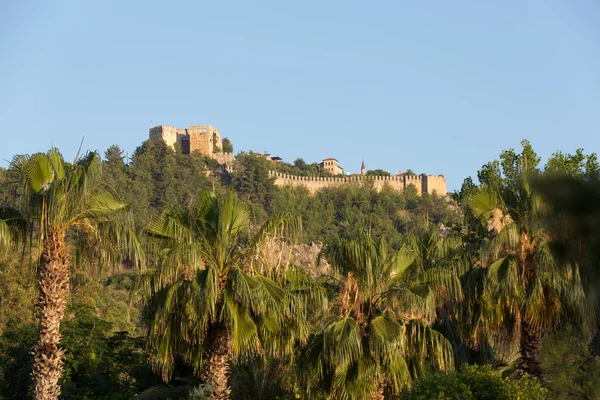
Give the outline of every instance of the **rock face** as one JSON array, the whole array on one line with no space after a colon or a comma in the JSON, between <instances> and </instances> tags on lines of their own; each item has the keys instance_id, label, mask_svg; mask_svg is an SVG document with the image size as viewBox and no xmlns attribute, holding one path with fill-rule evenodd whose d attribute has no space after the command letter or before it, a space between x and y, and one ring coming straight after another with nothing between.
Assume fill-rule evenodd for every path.
<instances>
[{"instance_id":1,"label":"rock face","mask_svg":"<svg viewBox=\"0 0 600 400\"><path fill-rule=\"evenodd\" d=\"M331 273L331 267L324 257L319 257L324 244L319 242L315 242L308 244L291 244L275 239L269 239L264 245L262 250L258 256L260 259L262 268L273 271L284 270L291 265L299 267L306 271L310 276L314 277Z\"/></svg>"},{"instance_id":2,"label":"rock face","mask_svg":"<svg viewBox=\"0 0 600 400\"><path fill-rule=\"evenodd\" d=\"M325 258L319 256L323 247L323 244L319 242L314 242L310 244L291 245L291 253L292 263L298 266L301 266L313 277L319 276L331 273L331 267Z\"/></svg>"}]
</instances>

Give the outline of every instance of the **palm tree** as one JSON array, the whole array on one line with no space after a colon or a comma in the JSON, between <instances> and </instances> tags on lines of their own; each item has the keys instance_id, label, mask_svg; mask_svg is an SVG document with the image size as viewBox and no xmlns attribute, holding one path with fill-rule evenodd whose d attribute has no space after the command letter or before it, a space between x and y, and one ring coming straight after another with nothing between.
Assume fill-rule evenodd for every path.
<instances>
[{"instance_id":1,"label":"palm tree","mask_svg":"<svg viewBox=\"0 0 600 400\"><path fill-rule=\"evenodd\" d=\"M549 228L553 237L565 246L571 258L579 264L586 293L595 293L600 284L600 179L596 177L585 179L562 175L554 176L543 176L533 182L533 187L541 193L549 204L552 217ZM595 308L596 312L595 334L591 345L591 349L594 355L600 355L600 297L592 295L586 298L591 304L590 308Z\"/></svg>"},{"instance_id":2,"label":"palm tree","mask_svg":"<svg viewBox=\"0 0 600 400\"><path fill-rule=\"evenodd\" d=\"M330 320L324 329L312 339L308 352L317 355L317 365L322 375L330 376L330 394L337 399L382 399L386 392L399 393L402 387L411 382L411 377L423 374L426 363L442 369L453 369L452 349L448 341L438 332L431 328L436 315L436 299L443 295L460 298L460 284L453 270L439 268L421 269L415 262L415 254L406 247L396 251L388 249L384 241L377 241L366 235L357 240L341 240L325 249L325 254L335 271L344 277L342 289L331 311Z\"/></svg>"},{"instance_id":3,"label":"palm tree","mask_svg":"<svg viewBox=\"0 0 600 400\"><path fill-rule=\"evenodd\" d=\"M518 344L519 358L517 365L519 370L540 378L539 359L542 333L553 329L559 321L564 319L581 322L586 310L583 287L580 280L578 266L560 258L551 240L551 236L544 218L545 204L543 198L530 187L528 178L524 172L507 184L495 190L488 188L472 195L468 200L468 206L490 233L481 246L481 263L487 270L482 299L484 311L480 314L480 321L487 331L499 341L504 337Z\"/></svg>"},{"instance_id":4,"label":"palm tree","mask_svg":"<svg viewBox=\"0 0 600 400\"><path fill-rule=\"evenodd\" d=\"M69 288L69 269L71 265L72 240L67 240L68 235L75 240L84 236L94 238L94 246L103 248L99 261L104 262L127 249L129 257L138 261L142 254L134 234L122 221L112 218L125 210L126 206L111 189L99 181L102 163L97 153L90 153L71 164L65 163L59 151L52 148L48 153L15 156L9 168L8 179L17 187L15 203L22 217L38 236L40 259L38 273L38 284L39 294L36 307L39 313L38 340L33 352L34 360L33 364L34 394L36 399L57 399L60 394L59 380L63 371L63 351L60 347L60 326L66 307Z\"/></svg>"},{"instance_id":5,"label":"palm tree","mask_svg":"<svg viewBox=\"0 0 600 400\"><path fill-rule=\"evenodd\" d=\"M437 303L437 315L436 328L453 344L455 362L458 364L469 361L470 352L475 349L486 349L482 345L486 340L479 330L473 328L473 320L477 320L479 310L477 301L480 297L480 278L477 261L479 246L470 244L463 232L457 232L441 229L439 230L430 230L419 236L409 234L405 235L407 245L416 256L415 263L418 268L425 271L435 268L454 272L460 279L461 284L460 297L451 297L445 296Z\"/></svg>"},{"instance_id":6,"label":"palm tree","mask_svg":"<svg viewBox=\"0 0 600 400\"><path fill-rule=\"evenodd\" d=\"M310 292L305 277L297 271L290 270L282 274L273 270L265 271L265 264L260 256L260 250L266 238L282 239L294 236L301 231L300 219L288 216L273 217L264 224L253 237L249 232L249 208L230 191L224 199L218 199L214 193L204 192L189 207L171 206L150 223L146 231L160 249L160 260L156 269L141 276L136 285L135 297L145 302L143 317L148 327L148 341L152 362L166 382L171 375L177 359L191 366L198 375L211 385L216 399L227 399L230 395L228 380L231 361L237 359L247 360L256 356L271 356L292 355L296 341L304 342L308 335L306 312L302 304L309 297L296 294ZM270 277L257 271L270 273ZM284 279L273 279L278 275Z\"/></svg>"}]
</instances>

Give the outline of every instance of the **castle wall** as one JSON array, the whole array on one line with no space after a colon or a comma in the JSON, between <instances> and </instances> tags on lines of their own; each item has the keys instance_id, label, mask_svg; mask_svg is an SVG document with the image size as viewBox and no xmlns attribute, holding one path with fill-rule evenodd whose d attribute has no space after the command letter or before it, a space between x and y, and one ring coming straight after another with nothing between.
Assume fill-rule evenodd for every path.
<instances>
[{"instance_id":1,"label":"castle wall","mask_svg":"<svg viewBox=\"0 0 600 400\"><path fill-rule=\"evenodd\" d=\"M216 149L220 150L222 146L219 131L213 127L208 125L204 125L200 126L191 126L186 130L189 137L189 152L198 151L208 156L212 156Z\"/></svg>"},{"instance_id":2,"label":"castle wall","mask_svg":"<svg viewBox=\"0 0 600 400\"><path fill-rule=\"evenodd\" d=\"M442 196L446 195L446 179L441 175L436 176L430 175L411 176L407 175L389 176L371 176L361 175L326 177L304 177L284 174L270 170L270 176L274 178L276 186L305 186L313 194L321 189L349 184L361 185L367 183L372 184L375 189L380 191L387 186L400 193L404 193L409 185L414 185L418 195L425 193L431 194L436 193ZM198 151L207 156L211 157L229 168L233 165L235 158L232 153L221 153L222 144L219 130L209 125L191 126L185 130L170 126L162 125L150 128L149 136L152 141L164 140L166 144L174 148L177 143L184 154L189 154L194 151Z\"/></svg>"},{"instance_id":3,"label":"castle wall","mask_svg":"<svg viewBox=\"0 0 600 400\"><path fill-rule=\"evenodd\" d=\"M177 142L183 154L189 154L189 139L187 134L186 129L179 128L176 130L177 136Z\"/></svg>"},{"instance_id":4,"label":"castle wall","mask_svg":"<svg viewBox=\"0 0 600 400\"><path fill-rule=\"evenodd\" d=\"M446 182L445 178L441 175L436 176L428 175L426 178L427 185L425 191L426 193L433 194L435 191L439 195L443 196L447 194Z\"/></svg>"},{"instance_id":5,"label":"castle wall","mask_svg":"<svg viewBox=\"0 0 600 400\"><path fill-rule=\"evenodd\" d=\"M177 128L171 126L164 125L160 126L157 126L150 129L149 134L149 138L155 142L161 139L169 146L173 148L178 141Z\"/></svg>"},{"instance_id":6,"label":"castle wall","mask_svg":"<svg viewBox=\"0 0 600 400\"><path fill-rule=\"evenodd\" d=\"M403 176L404 180L404 186L405 190L409 185L413 185L416 189L419 196L421 196L423 192L423 177L421 176L405 175Z\"/></svg>"},{"instance_id":7,"label":"castle wall","mask_svg":"<svg viewBox=\"0 0 600 400\"><path fill-rule=\"evenodd\" d=\"M213 128L213 131L211 135L211 140L212 140L214 136L215 141L212 144L212 149L213 153L221 153L222 151L222 141L219 129Z\"/></svg>"},{"instance_id":8,"label":"castle wall","mask_svg":"<svg viewBox=\"0 0 600 400\"><path fill-rule=\"evenodd\" d=\"M386 186L390 187L394 190L403 194L404 190L404 176L362 176L359 178L363 181L372 181L375 188L380 191Z\"/></svg>"},{"instance_id":9,"label":"castle wall","mask_svg":"<svg viewBox=\"0 0 600 400\"><path fill-rule=\"evenodd\" d=\"M203 154L208 156L212 156L212 152L209 140L206 133L198 133L192 132L188 137L189 144L189 148L188 153L191 153L195 151L198 151Z\"/></svg>"},{"instance_id":10,"label":"castle wall","mask_svg":"<svg viewBox=\"0 0 600 400\"><path fill-rule=\"evenodd\" d=\"M410 176L406 175L398 176L360 176L356 175L343 177L304 177L285 174L273 171L270 171L270 176L275 179L275 185L280 186L290 186L295 187L304 186L313 194L322 189L330 187L336 187L348 184L355 184L359 185L367 183L372 183L374 188L379 191L388 186L399 193L403 193L409 185L414 185L418 194L427 193L433 193L434 189L439 195L445 195L446 182L444 176Z\"/></svg>"}]
</instances>

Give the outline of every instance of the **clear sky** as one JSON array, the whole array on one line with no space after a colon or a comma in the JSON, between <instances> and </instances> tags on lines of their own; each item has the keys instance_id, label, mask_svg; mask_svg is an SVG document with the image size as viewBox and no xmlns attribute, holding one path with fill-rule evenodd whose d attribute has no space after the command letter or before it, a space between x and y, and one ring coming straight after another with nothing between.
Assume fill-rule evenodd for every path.
<instances>
[{"instance_id":1,"label":"clear sky","mask_svg":"<svg viewBox=\"0 0 600 400\"><path fill-rule=\"evenodd\" d=\"M458 188L465 176L474 175L482 164L497 157L502 149L519 146L520 139L528 138L544 159L558 149L569 153L582 146L587 152L600 152L600 0L480 1L275 1L268 3L240 1L160 1L0 1L0 165L6 166L14 154L48 150L51 142L71 159L85 136L83 148L103 151L114 143L130 153L147 137L149 125L213 125L232 141L236 150L268 151L290 162L299 157L311 162L334 156L349 172L358 172L363 158L368 169L404 170L446 175L449 191Z\"/></svg>"}]
</instances>

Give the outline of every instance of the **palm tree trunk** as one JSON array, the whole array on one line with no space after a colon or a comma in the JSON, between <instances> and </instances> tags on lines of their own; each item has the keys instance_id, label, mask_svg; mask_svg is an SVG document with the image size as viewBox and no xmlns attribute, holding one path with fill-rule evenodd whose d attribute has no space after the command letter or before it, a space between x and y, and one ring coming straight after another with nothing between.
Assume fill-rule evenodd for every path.
<instances>
[{"instance_id":1,"label":"palm tree trunk","mask_svg":"<svg viewBox=\"0 0 600 400\"><path fill-rule=\"evenodd\" d=\"M217 400L225 400L230 398L231 389L229 388L228 381L230 369L229 365L230 361L228 336L225 326L218 324L218 325L210 327L207 336L209 340L206 350L206 360L201 377L212 386L214 399Z\"/></svg>"},{"instance_id":2,"label":"palm tree trunk","mask_svg":"<svg viewBox=\"0 0 600 400\"><path fill-rule=\"evenodd\" d=\"M385 392L387 387L387 383L385 378L382 378L377 388L373 394L371 395L370 400L384 400L385 398Z\"/></svg>"},{"instance_id":3,"label":"palm tree trunk","mask_svg":"<svg viewBox=\"0 0 600 400\"><path fill-rule=\"evenodd\" d=\"M57 399L61 391L58 382L63 372L63 358L64 350L59 347L61 336L59 331L66 307L69 283L68 252L64 233L50 230L44 242L38 282L39 298L36 306L39 311L38 341L33 353L33 366L34 392L36 400L52 400Z\"/></svg>"},{"instance_id":4,"label":"palm tree trunk","mask_svg":"<svg viewBox=\"0 0 600 400\"><path fill-rule=\"evenodd\" d=\"M541 375L539 356L541 345L541 332L532 326L526 318L523 318L521 325L520 348L520 359L518 365L520 370L540 379Z\"/></svg>"}]
</instances>

